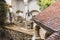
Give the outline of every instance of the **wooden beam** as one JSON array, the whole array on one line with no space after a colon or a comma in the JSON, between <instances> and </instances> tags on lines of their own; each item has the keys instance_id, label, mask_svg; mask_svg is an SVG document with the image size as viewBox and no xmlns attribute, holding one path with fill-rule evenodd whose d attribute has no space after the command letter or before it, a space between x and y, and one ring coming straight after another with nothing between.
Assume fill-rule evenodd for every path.
<instances>
[{"instance_id":1,"label":"wooden beam","mask_svg":"<svg viewBox=\"0 0 60 40\"><path fill-rule=\"evenodd\" d=\"M35 34L34 33L34 29L26 29L21 27L13 26L15 27L10 27L6 26L6 28L17 31L24 33L31 35Z\"/></svg>"}]
</instances>

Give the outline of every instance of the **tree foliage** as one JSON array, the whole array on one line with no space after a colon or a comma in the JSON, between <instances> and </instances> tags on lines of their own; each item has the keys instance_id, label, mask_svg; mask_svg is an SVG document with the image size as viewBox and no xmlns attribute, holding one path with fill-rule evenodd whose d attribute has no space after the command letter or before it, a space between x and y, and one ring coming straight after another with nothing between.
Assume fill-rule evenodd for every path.
<instances>
[{"instance_id":1,"label":"tree foliage","mask_svg":"<svg viewBox=\"0 0 60 40\"><path fill-rule=\"evenodd\" d=\"M6 20L6 18L7 8L5 0L0 0L0 25L3 25Z\"/></svg>"},{"instance_id":2,"label":"tree foliage","mask_svg":"<svg viewBox=\"0 0 60 40\"><path fill-rule=\"evenodd\" d=\"M40 6L40 10L43 10L55 2L55 0L38 0L38 5Z\"/></svg>"}]
</instances>

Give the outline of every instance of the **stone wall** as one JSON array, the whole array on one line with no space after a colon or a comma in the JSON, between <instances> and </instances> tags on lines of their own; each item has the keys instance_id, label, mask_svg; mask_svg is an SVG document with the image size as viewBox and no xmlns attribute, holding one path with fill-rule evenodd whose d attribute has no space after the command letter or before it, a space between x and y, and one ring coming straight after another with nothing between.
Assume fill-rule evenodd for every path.
<instances>
[{"instance_id":1,"label":"stone wall","mask_svg":"<svg viewBox=\"0 0 60 40\"><path fill-rule=\"evenodd\" d=\"M24 33L12 30L8 29L5 28L5 29L0 28L0 40L31 40L31 38L32 36Z\"/></svg>"}]
</instances>

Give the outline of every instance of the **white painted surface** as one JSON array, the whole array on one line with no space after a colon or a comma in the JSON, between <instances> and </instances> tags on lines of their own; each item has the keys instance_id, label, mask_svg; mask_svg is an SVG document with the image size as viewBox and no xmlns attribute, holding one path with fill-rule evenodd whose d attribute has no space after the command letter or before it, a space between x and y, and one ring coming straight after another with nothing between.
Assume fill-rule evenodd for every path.
<instances>
[{"instance_id":1,"label":"white painted surface","mask_svg":"<svg viewBox=\"0 0 60 40\"><path fill-rule=\"evenodd\" d=\"M11 0L6 0L7 4L10 4L11 6Z\"/></svg>"},{"instance_id":2,"label":"white painted surface","mask_svg":"<svg viewBox=\"0 0 60 40\"><path fill-rule=\"evenodd\" d=\"M12 5L14 13L16 10L20 10L25 11L24 8L25 6L23 0L17 0L19 1L15 0L12 0ZM37 0L33 0L29 2L29 8L30 12L32 10L39 10L39 6L37 4Z\"/></svg>"},{"instance_id":3,"label":"white painted surface","mask_svg":"<svg viewBox=\"0 0 60 40\"><path fill-rule=\"evenodd\" d=\"M17 0L11 0L12 4L11 2L12 8L12 10L15 14L17 9L17 8L16 4L17 6L16 1Z\"/></svg>"},{"instance_id":4,"label":"white painted surface","mask_svg":"<svg viewBox=\"0 0 60 40\"><path fill-rule=\"evenodd\" d=\"M37 3L37 0L32 0L29 4L29 8L30 12L32 10L38 10L39 12L39 7Z\"/></svg>"},{"instance_id":5,"label":"white painted surface","mask_svg":"<svg viewBox=\"0 0 60 40\"><path fill-rule=\"evenodd\" d=\"M17 10L25 11L24 10L24 2L21 0L12 0L11 3L12 1L11 5L12 3L12 10L15 14Z\"/></svg>"}]
</instances>

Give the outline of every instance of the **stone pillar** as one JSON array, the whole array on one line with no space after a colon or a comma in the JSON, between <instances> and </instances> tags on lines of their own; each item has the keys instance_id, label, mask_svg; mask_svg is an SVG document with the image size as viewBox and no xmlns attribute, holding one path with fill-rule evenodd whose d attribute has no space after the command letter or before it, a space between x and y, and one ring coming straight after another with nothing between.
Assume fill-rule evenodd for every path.
<instances>
[{"instance_id":1,"label":"stone pillar","mask_svg":"<svg viewBox=\"0 0 60 40\"><path fill-rule=\"evenodd\" d=\"M40 31L40 26L36 25L34 29L34 35L32 39L33 40L41 40L40 36L39 32L40 34L39 29Z\"/></svg>"}]
</instances>

